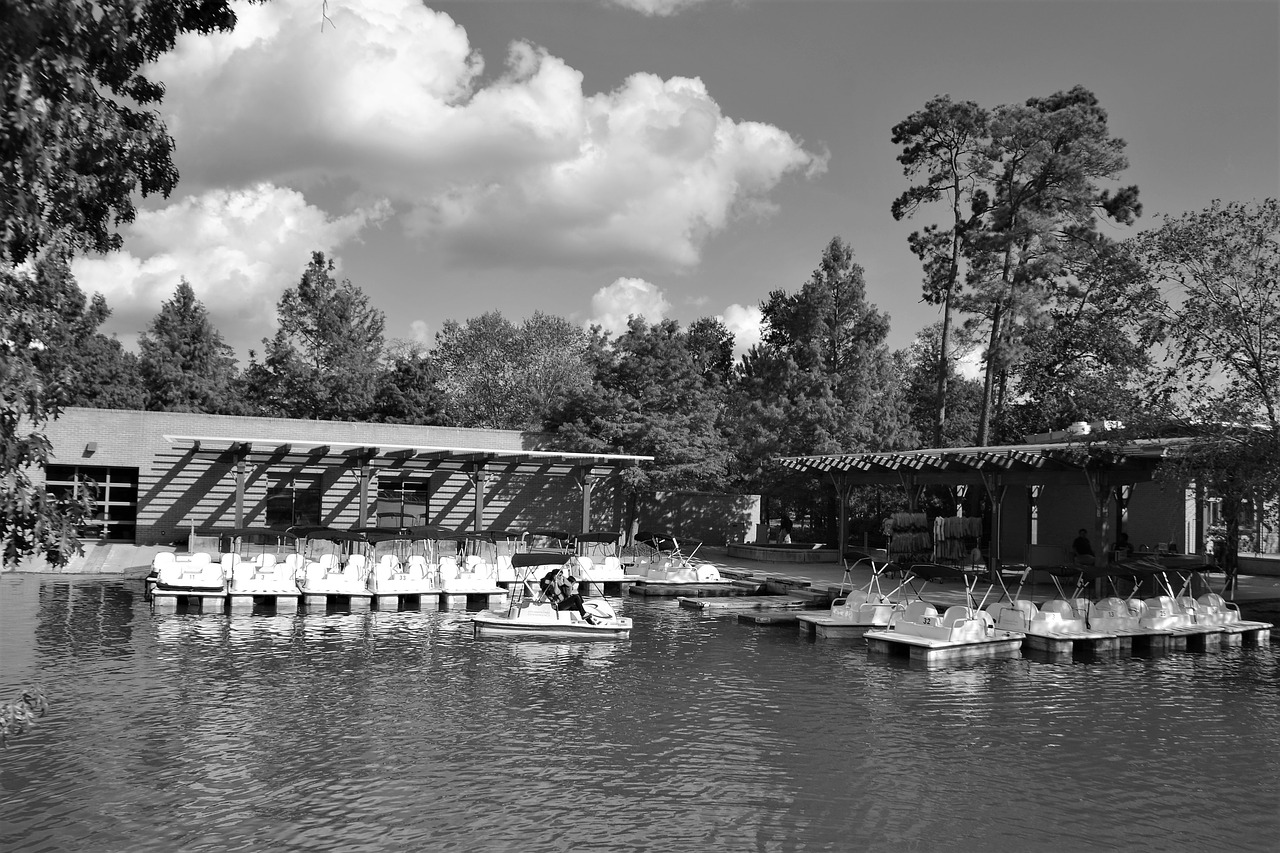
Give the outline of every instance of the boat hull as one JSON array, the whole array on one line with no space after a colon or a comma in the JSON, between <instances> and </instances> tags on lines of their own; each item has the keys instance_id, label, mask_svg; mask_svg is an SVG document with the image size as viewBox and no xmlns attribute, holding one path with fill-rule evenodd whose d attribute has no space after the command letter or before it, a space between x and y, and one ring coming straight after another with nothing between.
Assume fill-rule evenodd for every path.
<instances>
[{"instance_id":1,"label":"boat hull","mask_svg":"<svg viewBox=\"0 0 1280 853\"><path fill-rule=\"evenodd\" d=\"M476 636L488 635L560 636L565 637L619 639L628 637L632 628L632 619L625 617L617 617L592 624L581 620L566 618L551 620L533 617L509 616L504 612L486 610L475 614L472 618L473 629Z\"/></svg>"}]
</instances>

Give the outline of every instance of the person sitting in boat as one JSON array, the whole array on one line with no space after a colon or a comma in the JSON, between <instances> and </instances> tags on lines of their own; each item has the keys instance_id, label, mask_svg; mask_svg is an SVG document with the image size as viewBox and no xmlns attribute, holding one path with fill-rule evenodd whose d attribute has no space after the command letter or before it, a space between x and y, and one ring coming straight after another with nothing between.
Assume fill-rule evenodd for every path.
<instances>
[{"instance_id":1,"label":"person sitting in boat","mask_svg":"<svg viewBox=\"0 0 1280 853\"><path fill-rule=\"evenodd\" d=\"M562 567L556 567L549 572L540 580L540 586L545 597L558 611L576 610L584 621L595 625L596 619L586 612L584 600L577 590L578 581Z\"/></svg>"}]
</instances>

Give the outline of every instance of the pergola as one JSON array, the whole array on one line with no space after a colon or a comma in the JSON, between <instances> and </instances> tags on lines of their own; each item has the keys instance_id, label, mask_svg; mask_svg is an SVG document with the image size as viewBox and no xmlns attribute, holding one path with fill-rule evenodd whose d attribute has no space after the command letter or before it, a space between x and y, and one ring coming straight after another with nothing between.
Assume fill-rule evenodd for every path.
<instances>
[{"instance_id":1,"label":"pergola","mask_svg":"<svg viewBox=\"0 0 1280 853\"><path fill-rule=\"evenodd\" d=\"M846 549L848 496L852 487L870 485L903 486L911 509L916 510L922 488L931 485L984 487L992 503L992 532L989 565L993 572L999 570L1002 505L1009 486L1029 488L1033 503L1044 485L1088 485L1095 501L1095 535L1100 543L1110 540L1110 511L1113 500L1122 509L1127 503L1134 484L1151 480L1162 459L1190 439L1178 438L1115 442L1079 440L1049 443L980 447L920 449L908 451L848 453L785 457L775 459L785 468L831 480L839 499L839 546L842 554ZM1099 560L1108 560L1105 549Z\"/></svg>"},{"instance_id":2,"label":"pergola","mask_svg":"<svg viewBox=\"0 0 1280 853\"><path fill-rule=\"evenodd\" d=\"M236 476L235 527L243 527L247 468L251 465L292 464L336 464L359 471L361 495L367 494L371 479L377 471L392 470L401 473L447 471L464 472L472 483L474 500L473 531L482 532L486 482L495 475L510 474L572 478L582 494L582 530L589 531L592 489L598 480L640 463L653 460L652 456L617 454L597 454L542 450L523 450L425 445L340 443L330 441L228 436L167 435L163 438L175 448L195 455L209 455L234 461ZM359 501L359 527L367 526L367 502Z\"/></svg>"}]
</instances>

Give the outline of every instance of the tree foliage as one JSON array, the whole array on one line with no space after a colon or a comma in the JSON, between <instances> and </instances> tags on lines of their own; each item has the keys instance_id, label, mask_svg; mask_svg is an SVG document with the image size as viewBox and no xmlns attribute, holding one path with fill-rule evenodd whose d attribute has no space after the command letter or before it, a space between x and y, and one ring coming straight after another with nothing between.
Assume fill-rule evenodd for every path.
<instances>
[{"instance_id":1,"label":"tree foliage","mask_svg":"<svg viewBox=\"0 0 1280 853\"><path fill-rule=\"evenodd\" d=\"M775 456L910 447L916 442L904 393L901 370L885 346L890 319L867 301L862 268L854 262L852 248L839 237L831 239L810 279L795 294L776 289L762 305L764 324L762 343L748 352L741 363L731 422L737 453L737 475L745 489L809 493L810 483L790 479L769 461Z\"/></svg>"},{"instance_id":2,"label":"tree foliage","mask_svg":"<svg viewBox=\"0 0 1280 853\"><path fill-rule=\"evenodd\" d=\"M538 312L517 326L496 310L461 323L449 320L437 335L433 357L438 364L440 384L447 418L457 426L511 429L539 429L553 403L569 389L591 383L591 367L586 356L589 346L586 333L562 318Z\"/></svg>"},{"instance_id":3,"label":"tree foliage","mask_svg":"<svg viewBox=\"0 0 1280 853\"><path fill-rule=\"evenodd\" d=\"M1225 564L1232 582L1236 573L1240 511L1248 502L1262 505L1280 498L1280 203L1272 197L1258 203L1215 203L1205 210L1165 220L1161 227L1134 241L1153 283L1166 295L1162 308L1170 358L1165 384L1157 390L1155 405L1167 400L1182 417L1179 431L1198 438L1164 467L1167 475L1183 483L1194 483L1210 495L1220 497L1227 527Z\"/></svg>"},{"instance_id":4,"label":"tree foliage","mask_svg":"<svg viewBox=\"0 0 1280 853\"><path fill-rule=\"evenodd\" d=\"M0 556L6 568L32 556L44 557L51 565L62 566L81 550L75 529L92 507L87 500L67 501L54 498L33 477L33 473L43 469L51 457L51 446L43 430L67 405L70 385L77 381L74 365L66 359L60 347L76 335L71 323L82 318L83 294L50 284L66 280L49 274L49 266L40 263L34 273L19 272L0 265L0 485Z\"/></svg>"},{"instance_id":5,"label":"tree foliage","mask_svg":"<svg viewBox=\"0 0 1280 853\"><path fill-rule=\"evenodd\" d=\"M179 178L172 161L173 142L154 107L160 105L165 87L142 74L143 67L171 49L180 33L229 31L237 20L227 0L173 0L159 3L140 0L35 0L0 4L0 117L0 262L21 263L57 236L73 249L104 252L121 247L117 226L134 220L134 193L168 195Z\"/></svg>"},{"instance_id":6,"label":"tree foliage","mask_svg":"<svg viewBox=\"0 0 1280 853\"><path fill-rule=\"evenodd\" d=\"M228 413L236 412L235 359L188 282L182 278L171 300L165 302L139 339L141 373L148 409L164 411Z\"/></svg>"},{"instance_id":7,"label":"tree foliage","mask_svg":"<svg viewBox=\"0 0 1280 853\"><path fill-rule=\"evenodd\" d=\"M950 356L954 297L961 283L962 257L981 211L987 207L986 183L991 175L994 158L989 139L989 113L972 101L954 102L947 96L939 96L893 128L893 144L903 146L898 158L908 179L924 173L925 182L912 186L894 201L891 210L895 220L914 215L924 204L945 200L949 203L951 216L947 228L933 224L911 234L908 241L913 253L921 260L924 270L924 301L942 306L942 317L936 349L933 434L934 446L943 446L947 429L949 384L953 369Z\"/></svg>"},{"instance_id":8,"label":"tree foliage","mask_svg":"<svg viewBox=\"0 0 1280 853\"><path fill-rule=\"evenodd\" d=\"M1064 261L1064 275L1037 321L1024 324L1022 354L1011 371L1010 400L1002 412L997 431L1008 437L1047 432L1076 421L1129 420L1146 408L1156 360L1152 357L1162 337L1158 292L1145 277L1142 266L1127 247L1102 238L1091 243L1077 243L1071 257Z\"/></svg>"},{"instance_id":9,"label":"tree foliage","mask_svg":"<svg viewBox=\"0 0 1280 853\"><path fill-rule=\"evenodd\" d=\"M385 316L370 304L367 296L347 279L339 283L331 274L335 265L321 252L315 252L297 287L285 290L277 305L278 329L273 339L264 340L264 360L260 364L252 357L247 373L248 387L254 401L267 413L287 417L344 420L362 420L372 412L384 345Z\"/></svg>"},{"instance_id":10,"label":"tree foliage","mask_svg":"<svg viewBox=\"0 0 1280 853\"><path fill-rule=\"evenodd\" d=\"M596 366L594 380L583 388L571 389L560 406L554 410L548 422L563 446L603 452L620 452L655 456L654 462L627 471L627 484L632 492L659 489L709 489L723 487L730 454L720 425L726 390L706 368L706 336L692 337L671 319L650 325L642 317L629 317L627 331L610 343L598 337L592 354Z\"/></svg>"},{"instance_id":11,"label":"tree foliage","mask_svg":"<svg viewBox=\"0 0 1280 853\"><path fill-rule=\"evenodd\" d=\"M899 158L908 177L924 176L893 203L894 217L912 216L925 205L945 198L951 205L946 225L931 225L911 235L910 244L925 266L925 300L944 304L944 331L951 306L968 315L970 329L986 329L984 386L975 442L988 445L1007 405L1013 400L1018 368L1031 349L1028 333L1044 329L1054 319L1045 315L1073 273L1071 260L1099 242L1098 222L1103 217L1128 225L1140 212L1136 186L1113 190L1104 187L1127 167L1124 141L1110 135L1106 114L1091 91L1079 86L1068 91L986 110L973 103L938 97L894 128L894 141L903 147ZM939 405L945 406L945 371L939 371ZM945 421L945 409L940 409L938 423Z\"/></svg>"}]
</instances>

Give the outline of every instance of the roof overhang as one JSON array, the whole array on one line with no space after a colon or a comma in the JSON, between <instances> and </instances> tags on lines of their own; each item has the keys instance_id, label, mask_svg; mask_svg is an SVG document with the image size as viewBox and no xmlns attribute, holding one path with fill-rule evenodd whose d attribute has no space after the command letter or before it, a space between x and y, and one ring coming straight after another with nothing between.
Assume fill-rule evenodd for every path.
<instances>
[{"instance_id":1,"label":"roof overhang","mask_svg":"<svg viewBox=\"0 0 1280 853\"><path fill-rule=\"evenodd\" d=\"M309 440L254 437L165 434L164 439L176 448L193 454L240 457L258 463L360 464L388 470L438 470L501 469L507 472L546 475L564 475L574 473L605 475L654 459L646 455L581 453L553 450L521 450L430 445L345 443L328 440Z\"/></svg>"},{"instance_id":2,"label":"roof overhang","mask_svg":"<svg viewBox=\"0 0 1280 853\"><path fill-rule=\"evenodd\" d=\"M1178 438L1115 442L1073 442L961 448L938 448L888 452L872 452L781 457L775 459L782 467L802 473L839 478L849 485L901 485L908 482L918 485L948 485L979 484L996 475L1006 485L1046 485L1069 482L1078 483L1084 475L1104 473L1112 484L1134 483L1150 480L1163 457L1193 439Z\"/></svg>"}]
</instances>

